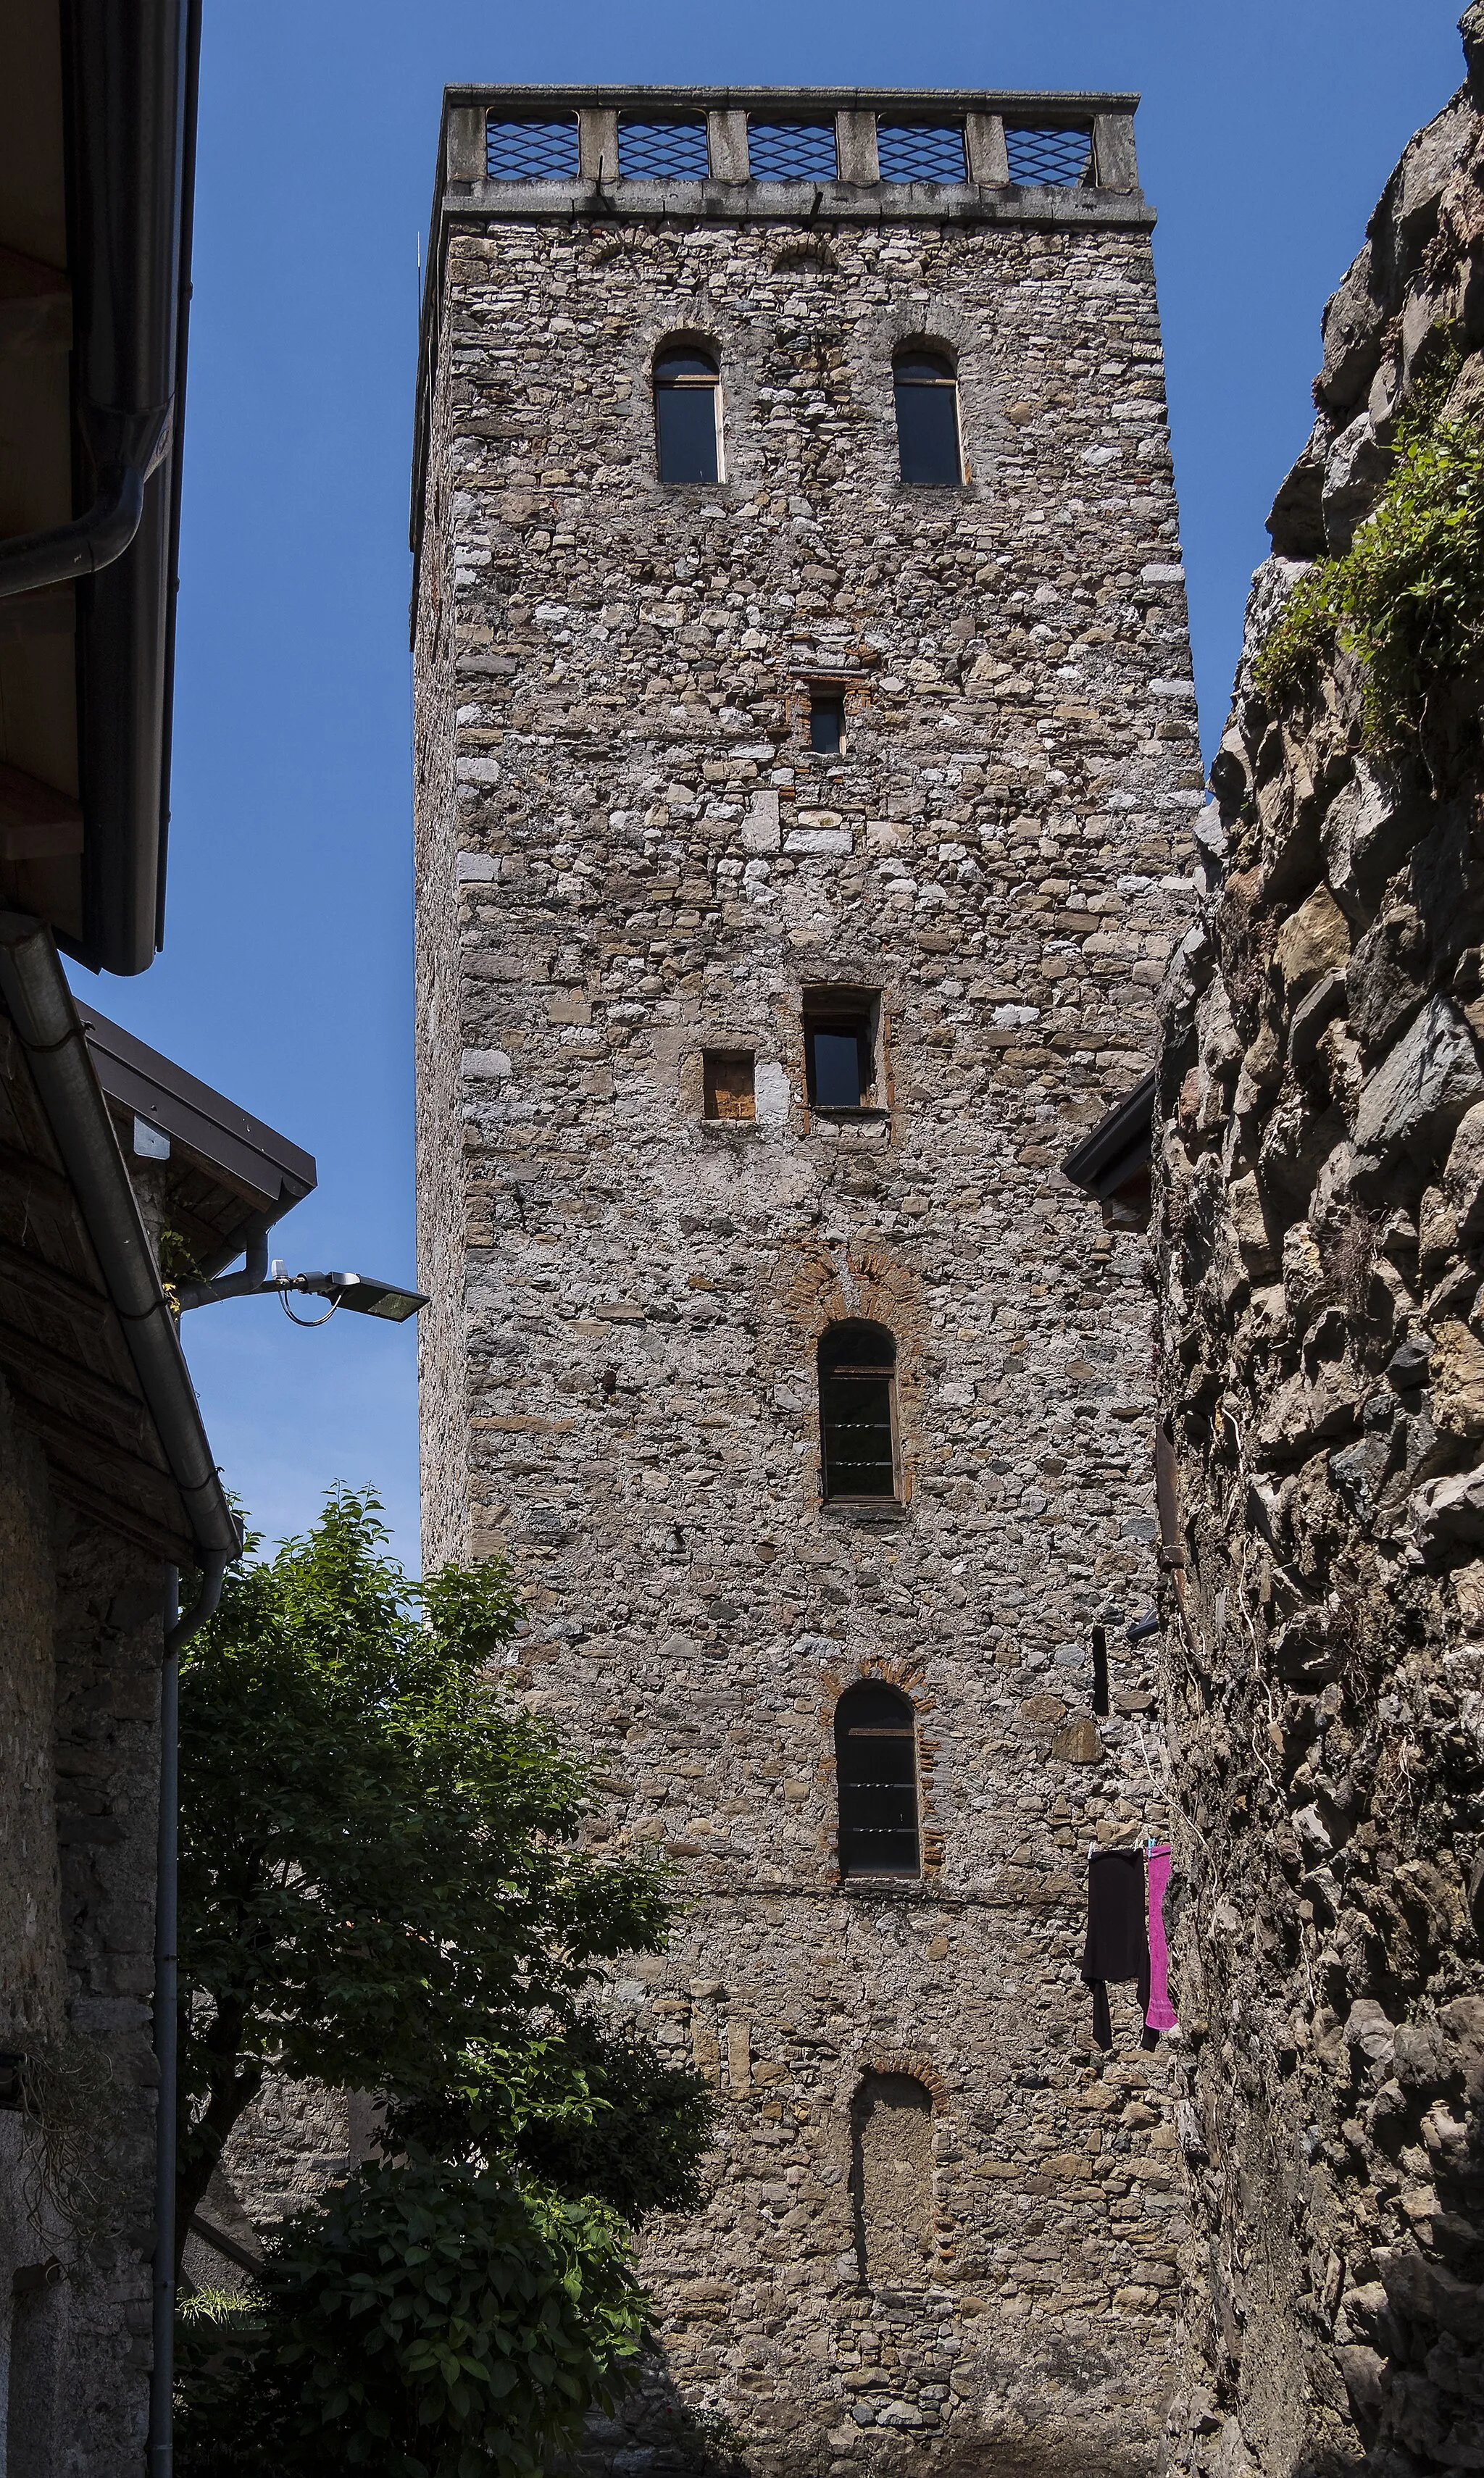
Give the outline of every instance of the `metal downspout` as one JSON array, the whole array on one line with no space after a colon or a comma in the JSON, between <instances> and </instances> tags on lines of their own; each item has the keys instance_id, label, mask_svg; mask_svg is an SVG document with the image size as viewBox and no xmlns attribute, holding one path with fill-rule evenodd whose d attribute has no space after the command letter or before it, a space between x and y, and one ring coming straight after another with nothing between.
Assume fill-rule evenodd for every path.
<instances>
[{"instance_id":1,"label":"metal downspout","mask_svg":"<svg viewBox=\"0 0 1484 2478\"><path fill-rule=\"evenodd\" d=\"M137 467L125 467L81 518L49 530L0 541L0 599L91 574L117 560L132 544L140 524L144 498L144 475Z\"/></svg>"},{"instance_id":2,"label":"metal downspout","mask_svg":"<svg viewBox=\"0 0 1484 2478\"><path fill-rule=\"evenodd\" d=\"M152 2355L147 2478L171 2478L173 2460L173 2359L176 2233L175 2197L178 2139L178 1954L179 1654L218 1606L229 1557L219 1555L207 1562L198 1598L184 1619L179 1614L178 1569L167 1569L160 1714L161 1732L153 2041L158 2070L157 2142L152 2297Z\"/></svg>"}]
</instances>

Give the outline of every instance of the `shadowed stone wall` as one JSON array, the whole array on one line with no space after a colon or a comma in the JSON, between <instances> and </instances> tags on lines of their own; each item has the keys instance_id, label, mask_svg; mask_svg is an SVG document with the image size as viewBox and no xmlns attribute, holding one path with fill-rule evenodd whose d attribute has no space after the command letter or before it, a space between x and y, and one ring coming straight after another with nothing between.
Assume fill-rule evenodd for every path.
<instances>
[{"instance_id":1,"label":"shadowed stone wall","mask_svg":"<svg viewBox=\"0 0 1484 2478\"><path fill-rule=\"evenodd\" d=\"M27 2058L39 2125L13 2107L0 2111L0 2347L6 2362L10 2466L40 2472L64 2466L81 2478L124 2478L143 2465L148 2400L156 2071L150 2041L159 1747L158 1721L163 1573L161 1561L81 1514L54 1489L35 1436L0 1385L0 1716L7 1791L0 1813L0 2049Z\"/></svg>"},{"instance_id":2,"label":"shadowed stone wall","mask_svg":"<svg viewBox=\"0 0 1484 2478\"><path fill-rule=\"evenodd\" d=\"M1158 1236L1165 1378L1179 1480L1165 1633L1179 1855L1189 1883L1175 1956L1190 2062L1178 2120L1192 2178L1193 2239L1182 2260L1189 2386L1175 2415L1178 2463L1225 2477L1369 2466L1395 2478L1484 2465L1484 863L1479 676L1426 681L1421 732L1390 750L1366 745L1359 665L1342 649L1283 700L1264 702L1253 663L1313 558L1344 551L1388 479L1398 417L1430 387L1460 417L1484 404L1484 136L1472 83L1409 146L1326 318L1316 432L1272 512L1273 557L1256 576L1232 719L1212 775L1219 805L1197 827L1212 881L1199 930L1183 947L1168 992L1160 1080L1163 1150ZM1464 21L1476 74L1484 12Z\"/></svg>"},{"instance_id":3,"label":"shadowed stone wall","mask_svg":"<svg viewBox=\"0 0 1484 2478\"><path fill-rule=\"evenodd\" d=\"M664 2356L654 2398L593 2438L603 2466L654 2466L657 2400L731 2419L757 2465L776 2470L1152 2468L1169 2381L1179 2214L1164 2056L1142 2056L1130 1989L1116 1990L1117 2051L1094 2062L1079 1969L1088 1842L1158 1831L1166 1814L1151 1668L1121 1633L1153 1595L1148 1303L1138 1236L1106 1228L1056 1165L1148 1064L1155 989L1189 919L1188 816L1201 796L1146 212L1136 191L904 202L884 187L770 215L745 183L712 212L571 195L540 214L473 178L448 189L435 279L416 638L418 1081L425 1556L510 1554L530 1611L508 1676L594 1763L593 1844L668 1856L691 1906L669 1955L617 1973L612 2001L705 2071L725 2103L703 2214L649 2234ZM863 1675L896 1682L915 1707L923 1834L920 1881L840 1883L832 1713ZM871 1508L821 1502L815 1350L827 1325L873 1319L896 1337L901 1502ZM676 332L709 339L721 364L727 481L665 491L656 479L650 358ZM896 475L891 356L925 337L957 357L969 483L962 492L904 491ZM806 1100L802 993L823 983L879 992L885 1035L879 1108L828 1119ZM757 1118L741 1126L703 1118L703 1052L753 1054ZM810 752L809 684L833 681L846 699L844 750ZM1115 1631L1114 1715L1090 1722L1089 1629Z\"/></svg>"}]
</instances>

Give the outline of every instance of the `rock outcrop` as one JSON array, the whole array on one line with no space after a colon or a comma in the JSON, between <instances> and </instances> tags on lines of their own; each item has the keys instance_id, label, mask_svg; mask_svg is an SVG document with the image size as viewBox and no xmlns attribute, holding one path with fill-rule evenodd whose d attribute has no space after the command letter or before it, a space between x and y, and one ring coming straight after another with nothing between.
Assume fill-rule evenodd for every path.
<instances>
[{"instance_id":1,"label":"rock outcrop","mask_svg":"<svg viewBox=\"0 0 1484 2478\"><path fill-rule=\"evenodd\" d=\"M1176 2465L1224 2477L1369 2467L1393 2478L1484 2468L1484 769L1479 677L1455 668L1419 680L1413 730L1386 741L1364 711L1365 669L1345 640L1280 695L1258 658L1313 560L1345 554L1387 490L1408 409L1442 401L1460 419L1484 403L1484 7L1463 20L1470 81L1402 156L1354 266L1327 309L1314 434L1273 506L1273 554L1256 577L1235 702L1197 834L1207 870L1203 911L1167 983L1156 1134L1166 1458L1162 1495L1169 1708L1185 1877L1175 1953L1188 2056L1180 2118L1195 2230L1183 2265L1187 2388L1174 2415Z\"/></svg>"}]
</instances>

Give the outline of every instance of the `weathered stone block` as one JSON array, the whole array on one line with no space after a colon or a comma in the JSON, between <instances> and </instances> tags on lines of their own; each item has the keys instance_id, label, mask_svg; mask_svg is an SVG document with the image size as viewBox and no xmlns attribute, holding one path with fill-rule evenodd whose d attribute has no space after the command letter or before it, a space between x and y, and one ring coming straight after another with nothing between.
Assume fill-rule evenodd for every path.
<instances>
[{"instance_id":1,"label":"weathered stone block","mask_svg":"<svg viewBox=\"0 0 1484 2478\"><path fill-rule=\"evenodd\" d=\"M1344 970L1350 951L1350 932L1345 915L1327 887L1320 886L1284 924L1274 948L1274 958L1291 1006L1299 1002L1323 976Z\"/></svg>"},{"instance_id":2,"label":"weathered stone block","mask_svg":"<svg viewBox=\"0 0 1484 2478\"><path fill-rule=\"evenodd\" d=\"M1448 999L1435 995L1405 1036L1366 1081L1355 1125L1356 1148L1386 1158L1404 1147L1426 1154L1435 1151L1442 1136L1450 1137L1465 1113L1484 1096L1484 1081L1470 1030Z\"/></svg>"}]
</instances>

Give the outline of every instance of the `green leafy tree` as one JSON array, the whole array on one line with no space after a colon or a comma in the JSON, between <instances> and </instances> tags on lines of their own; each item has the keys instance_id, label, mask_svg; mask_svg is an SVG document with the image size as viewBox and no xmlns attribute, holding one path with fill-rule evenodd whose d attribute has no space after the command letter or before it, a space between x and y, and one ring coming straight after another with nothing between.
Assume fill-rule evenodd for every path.
<instances>
[{"instance_id":1,"label":"green leafy tree","mask_svg":"<svg viewBox=\"0 0 1484 2478\"><path fill-rule=\"evenodd\" d=\"M269 2071L383 2095L385 2153L280 2233L251 2313L184 2332L183 2467L211 2468L210 2435L230 2394L232 2434L288 2468L289 2438L336 2423L338 2449L397 2478L479 2468L515 2478L620 2374L641 2330L624 2223L692 2202L713 2103L698 2076L606 2020L592 1999L602 1964L622 1953L662 1948L671 1911L657 1869L575 1848L585 1780L549 1727L500 1693L488 1672L520 1614L504 1567L447 1568L415 1586L389 1555L375 1498L340 1489L310 1534L235 1574L182 1665L180 2238L231 2133Z\"/></svg>"},{"instance_id":2,"label":"green leafy tree","mask_svg":"<svg viewBox=\"0 0 1484 2478\"><path fill-rule=\"evenodd\" d=\"M571 2200L489 2171L416 2159L392 2167L375 2163L289 2222L271 2245L260 2295L245 2305L217 2297L207 2313L186 2314L177 2350L184 2375L176 2436L176 2464L191 2478L320 2478L329 2462L393 2478L538 2478L595 2400L611 2405L639 2351L645 2300L634 2283L621 2227L605 2205Z\"/></svg>"}]
</instances>

